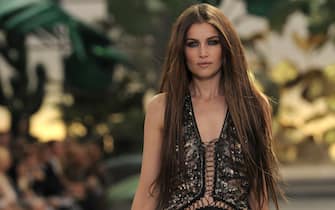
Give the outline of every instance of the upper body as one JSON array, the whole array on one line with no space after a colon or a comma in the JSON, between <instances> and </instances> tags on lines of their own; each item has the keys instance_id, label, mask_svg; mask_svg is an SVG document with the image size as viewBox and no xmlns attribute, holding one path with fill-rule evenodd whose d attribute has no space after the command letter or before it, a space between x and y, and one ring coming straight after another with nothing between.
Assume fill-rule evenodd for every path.
<instances>
[{"instance_id":1,"label":"upper body","mask_svg":"<svg viewBox=\"0 0 335 210\"><path fill-rule=\"evenodd\" d=\"M271 149L269 121L269 104L260 92L256 90L248 77L244 56L240 41L229 22L219 10L206 4L199 4L185 10L178 19L173 29L163 70L161 93L155 96L149 103L147 107L144 128L144 141L142 165L139 183L132 206L132 210L177 209L203 209L207 207L215 207L219 209L268 209L268 191L276 194L276 180L273 179L275 172L270 170L274 164L274 157Z\"/></svg>"},{"instance_id":2,"label":"upper body","mask_svg":"<svg viewBox=\"0 0 335 210\"><path fill-rule=\"evenodd\" d=\"M162 133L164 122L164 112L165 108L166 94L162 93L155 96L148 105L145 122L144 137L144 144L142 166L139 184L133 204L132 210L150 209L154 209L157 204L157 191L152 193L152 184L158 175L160 166L160 154L162 146ZM208 150L212 144L218 142L221 146L215 146L222 150L216 153L222 155L228 147L232 145L239 149L237 141L233 142L224 142L232 138L236 138L236 134L233 134L232 129L235 129L228 111L227 107L221 105L225 99L221 96L215 96L211 99L204 99L187 96L185 105L192 103L191 107L187 106L184 112L186 114L193 110L192 116L195 121L195 127L188 133L184 133L190 137L197 135L196 142L192 139L188 137L188 143L199 148L199 144ZM204 166L191 171L190 176L194 182L203 181L201 187L196 188L196 192L192 194L190 198L195 201L190 204L186 204L189 208L192 206L207 206L214 201L222 201L222 199L216 199L219 197L227 199L232 193L225 196L220 193L207 197L206 193L208 182L204 179L207 177L217 177L217 174L221 174L220 180L228 184L230 179L236 186L232 185L231 189L236 189L243 191L244 195L247 193L247 204L244 200L240 200L244 206L248 209L255 204L247 180L242 177L242 179L227 176L225 180L226 174L220 173L216 170L211 174L206 177L206 170L208 167ZM177 201L179 205L171 205L169 209L175 209L176 206L185 206L184 202L189 201L184 196L191 193L184 189L171 193L170 205L178 194L185 195ZM219 165L221 162L222 167L215 167L218 169L227 169L240 166L237 162L228 162L233 159L229 157L214 161L215 165ZM209 190L220 190L221 185L217 181ZM206 164L210 164L211 161L200 157L195 159L199 164L202 160ZM183 182L191 184L190 180L180 179L176 188L182 186ZM246 168L239 168L234 172L239 173L243 173ZM192 118L189 118L184 121L189 125ZM267 203L262 209L268 209ZM235 158L239 155L236 151ZM237 199L236 204L241 204ZM198 171L199 175L195 176ZM192 152L189 156L193 156ZM235 194L237 197L241 195ZM246 185L243 188L242 184ZM218 204L223 202L217 202Z\"/></svg>"}]
</instances>

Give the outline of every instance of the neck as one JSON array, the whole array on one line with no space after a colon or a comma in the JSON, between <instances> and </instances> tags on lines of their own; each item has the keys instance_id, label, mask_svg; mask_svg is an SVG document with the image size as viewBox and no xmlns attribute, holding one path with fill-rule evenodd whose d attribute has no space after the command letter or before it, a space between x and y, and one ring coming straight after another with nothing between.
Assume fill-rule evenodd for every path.
<instances>
[{"instance_id":1,"label":"neck","mask_svg":"<svg viewBox=\"0 0 335 210\"><path fill-rule=\"evenodd\" d=\"M220 86L220 79L218 76L217 78L208 80L200 80L193 78L190 84L190 92L193 97L195 97L205 99L210 99L214 98L218 96L222 96L223 94L222 88Z\"/></svg>"}]
</instances>

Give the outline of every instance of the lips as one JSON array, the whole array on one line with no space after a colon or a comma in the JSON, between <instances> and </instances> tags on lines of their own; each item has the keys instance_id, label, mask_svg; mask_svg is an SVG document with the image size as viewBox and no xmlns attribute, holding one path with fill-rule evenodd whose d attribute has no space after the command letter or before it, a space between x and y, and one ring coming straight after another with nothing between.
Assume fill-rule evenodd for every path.
<instances>
[{"instance_id":1,"label":"lips","mask_svg":"<svg viewBox=\"0 0 335 210\"><path fill-rule=\"evenodd\" d=\"M198 66L202 68L205 68L212 64L211 62L200 62L196 64L198 65Z\"/></svg>"}]
</instances>

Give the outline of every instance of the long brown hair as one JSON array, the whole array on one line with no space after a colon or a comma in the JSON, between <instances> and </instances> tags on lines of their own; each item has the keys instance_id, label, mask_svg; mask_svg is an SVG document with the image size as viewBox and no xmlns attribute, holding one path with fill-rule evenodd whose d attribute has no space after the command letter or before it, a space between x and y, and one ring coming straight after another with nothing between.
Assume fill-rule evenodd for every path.
<instances>
[{"instance_id":1,"label":"long brown hair","mask_svg":"<svg viewBox=\"0 0 335 210\"><path fill-rule=\"evenodd\" d=\"M163 73L160 88L160 92L166 93L166 103L163 136L163 142L161 154L161 166L159 174L154 185L159 191L158 204L158 209L164 208L169 197L172 181L177 172L177 168L184 166L180 162L183 155L183 149L181 146L176 153L176 147L182 140L182 129L183 104L191 79L191 75L186 65L184 51L186 34L192 24L205 22L210 24L216 28L219 34L220 41L222 48L222 75L221 82L228 108L238 132L239 140L242 146L251 187L255 192L255 198L259 207L263 205L265 199L269 193L277 208L279 210L277 197L281 194L278 184L278 168L276 159L272 149L271 107L266 97L255 86L249 76L246 60L240 39L229 21L220 10L208 4L196 4L186 9L178 18L176 22L173 26L166 57L163 67Z\"/></svg>"}]
</instances>

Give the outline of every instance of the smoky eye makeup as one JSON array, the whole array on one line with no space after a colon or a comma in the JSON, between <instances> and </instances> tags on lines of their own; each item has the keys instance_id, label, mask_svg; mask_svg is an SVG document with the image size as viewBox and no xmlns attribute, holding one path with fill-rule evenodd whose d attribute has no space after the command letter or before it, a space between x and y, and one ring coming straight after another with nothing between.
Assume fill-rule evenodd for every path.
<instances>
[{"instance_id":1,"label":"smoky eye makeup","mask_svg":"<svg viewBox=\"0 0 335 210\"><path fill-rule=\"evenodd\" d=\"M212 46L214 46L220 44L220 38L217 36L212 36L214 37L209 37L206 42L207 42L207 45ZM194 48L199 46L199 41L195 39L187 39L185 43L186 48L187 47Z\"/></svg>"},{"instance_id":2,"label":"smoky eye makeup","mask_svg":"<svg viewBox=\"0 0 335 210\"><path fill-rule=\"evenodd\" d=\"M199 42L195 40L187 40L185 45L188 47L193 48L198 46L199 44Z\"/></svg>"},{"instance_id":3,"label":"smoky eye makeup","mask_svg":"<svg viewBox=\"0 0 335 210\"><path fill-rule=\"evenodd\" d=\"M211 39L207 41L208 45L218 45L220 42L221 41L217 38L213 38L215 39Z\"/></svg>"}]
</instances>

